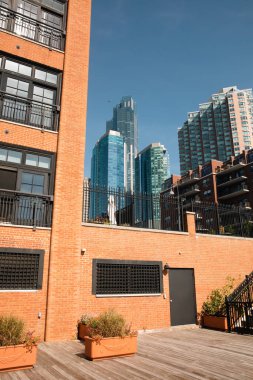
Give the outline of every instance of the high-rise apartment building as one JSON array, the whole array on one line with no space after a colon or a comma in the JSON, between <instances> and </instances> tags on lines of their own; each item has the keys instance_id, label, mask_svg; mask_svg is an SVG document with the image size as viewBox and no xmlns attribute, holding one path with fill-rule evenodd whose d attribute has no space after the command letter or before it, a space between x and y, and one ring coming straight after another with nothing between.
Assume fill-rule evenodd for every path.
<instances>
[{"instance_id":1,"label":"high-rise apartment building","mask_svg":"<svg viewBox=\"0 0 253 380\"><path fill-rule=\"evenodd\" d=\"M73 284L79 287L79 278L77 274L80 267L81 233L83 190L84 155L88 74L91 0L70 1L60 0L1 0L0 5L0 185L0 287L1 292L0 314L9 313L24 318L29 329L33 330L43 339L50 340L73 337L76 329L76 322L80 314L78 291L74 290ZM67 322L64 329L57 329L59 315L63 315Z\"/></svg>"},{"instance_id":2,"label":"high-rise apartment building","mask_svg":"<svg viewBox=\"0 0 253 380\"><path fill-rule=\"evenodd\" d=\"M136 111L136 104L131 96L122 97L121 101L113 110L113 118L109 121L106 122L106 131L112 130L120 132L124 139L125 145L124 157L125 163L125 187L127 191L132 192L134 189L135 174L134 171L134 160L137 154L138 150L138 129Z\"/></svg>"},{"instance_id":3,"label":"high-rise apartment building","mask_svg":"<svg viewBox=\"0 0 253 380\"><path fill-rule=\"evenodd\" d=\"M239 90L236 86L224 88L217 93L212 95L208 102L199 105L199 111L189 112L187 120L178 132L180 163L181 174L185 173L189 170L193 170L209 161L213 159L225 161L233 155L238 155L240 151L250 149L253 145L253 98L252 89Z\"/></svg>"},{"instance_id":4,"label":"high-rise apartment building","mask_svg":"<svg viewBox=\"0 0 253 380\"><path fill-rule=\"evenodd\" d=\"M159 194L161 191L163 182L168 178L169 174L169 157L165 146L158 143L152 143L140 152L138 154L135 160L135 171L136 175L135 190L136 193Z\"/></svg>"},{"instance_id":5,"label":"high-rise apartment building","mask_svg":"<svg viewBox=\"0 0 253 380\"><path fill-rule=\"evenodd\" d=\"M95 192L91 193L90 206L90 218L94 219L94 218L107 215L108 211L108 203L109 199L106 192L108 188L115 189L124 189L124 169L125 171L124 162L124 140L120 133L112 130L110 130L100 138L93 149L91 163L91 186L100 188L102 192L105 188L105 193Z\"/></svg>"}]
</instances>

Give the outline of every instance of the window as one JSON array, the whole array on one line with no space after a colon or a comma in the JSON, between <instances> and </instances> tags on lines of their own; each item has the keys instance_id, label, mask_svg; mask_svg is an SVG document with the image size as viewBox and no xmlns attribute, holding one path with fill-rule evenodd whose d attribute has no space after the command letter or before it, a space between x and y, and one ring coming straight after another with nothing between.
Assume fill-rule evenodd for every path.
<instances>
[{"instance_id":1,"label":"window","mask_svg":"<svg viewBox=\"0 0 253 380\"><path fill-rule=\"evenodd\" d=\"M27 172L22 172L20 190L21 192L30 193L43 194L44 192L44 188L45 176L43 175L35 174Z\"/></svg>"},{"instance_id":2,"label":"window","mask_svg":"<svg viewBox=\"0 0 253 380\"><path fill-rule=\"evenodd\" d=\"M33 166L37 166L43 168L49 169L50 167L51 159L48 157L41 156L32 154L26 154L26 158L25 163L27 165Z\"/></svg>"},{"instance_id":3,"label":"window","mask_svg":"<svg viewBox=\"0 0 253 380\"><path fill-rule=\"evenodd\" d=\"M34 1L20 0L0 0L0 28L4 29L24 37L34 40L51 47L62 50L64 49L65 36L64 32L66 20L65 14L66 14L67 5L65 1L49 0Z\"/></svg>"},{"instance_id":4,"label":"window","mask_svg":"<svg viewBox=\"0 0 253 380\"><path fill-rule=\"evenodd\" d=\"M10 59L6 59L5 64L5 69L14 72L19 73L24 75L31 76L32 71L31 67L28 66L11 60Z\"/></svg>"},{"instance_id":5,"label":"window","mask_svg":"<svg viewBox=\"0 0 253 380\"><path fill-rule=\"evenodd\" d=\"M4 149L0 148L0 161L6 161L14 163L21 163L21 158L22 154L19 152L11 150Z\"/></svg>"},{"instance_id":6,"label":"window","mask_svg":"<svg viewBox=\"0 0 253 380\"><path fill-rule=\"evenodd\" d=\"M61 75L55 71L50 70L30 64L26 64L8 57L2 57L3 61L2 69L0 68L0 75L2 75L0 90L3 94L3 106L0 110L0 116L4 119L15 121L50 130L57 130L58 124L58 107L60 99L60 79Z\"/></svg>"},{"instance_id":7,"label":"window","mask_svg":"<svg viewBox=\"0 0 253 380\"><path fill-rule=\"evenodd\" d=\"M163 290L162 275L162 262L145 261L125 261L107 260L93 259L93 287L92 292L98 296L104 296L123 295L127 296L136 295L155 295L161 294Z\"/></svg>"},{"instance_id":8,"label":"window","mask_svg":"<svg viewBox=\"0 0 253 380\"><path fill-rule=\"evenodd\" d=\"M43 274L44 258L44 250L17 249L11 248L0 248L0 290L33 290L42 289Z\"/></svg>"},{"instance_id":9,"label":"window","mask_svg":"<svg viewBox=\"0 0 253 380\"><path fill-rule=\"evenodd\" d=\"M40 194L44 195L53 194L54 170L54 155L46 152L35 152L27 148L23 149L21 148L11 149L3 144L0 144L0 177L0 189L7 189L30 194Z\"/></svg>"},{"instance_id":10,"label":"window","mask_svg":"<svg viewBox=\"0 0 253 380\"><path fill-rule=\"evenodd\" d=\"M57 84L57 75L47 71L36 69L35 72L35 78L40 80L43 81L55 84Z\"/></svg>"}]
</instances>

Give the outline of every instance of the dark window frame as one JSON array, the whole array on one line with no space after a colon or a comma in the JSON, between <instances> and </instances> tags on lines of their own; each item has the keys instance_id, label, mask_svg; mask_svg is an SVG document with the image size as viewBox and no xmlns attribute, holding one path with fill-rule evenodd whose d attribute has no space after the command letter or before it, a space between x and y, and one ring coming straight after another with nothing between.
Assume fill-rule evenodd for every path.
<instances>
[{"instance_id":1,"label":"dark window frame","mask_svg":"<svg viewBox=\"0 0 253 380\"><path fill-rule=\"evenodd\" d=\"M34 21L43 22L42 19L42 10L47 11L56 15L62 17L62 28L58 30L65 31L66 27L67 6L67 1L56 1L62 3L64 8L62 13L61 11L54 8L40 0L23 0L26 2L38 7L37 19L33 19ZM8 9L18 13L18 0L10 0L9 3L10 3L10 7ZM29 19L31 17L25 16Z\"/></svg>"},{"instance_id":2,"label":"dark window frame","mask_svg":"<svg viewBox=\"0 0 253 380\"><path fill-rule=\"evenodd\" d=\"M59 107L60 103L61 92L62 80L62 73L56 70L54 70L49 67L44 66L35 64L31 61L24 60L22 59L18 59L9 55L4 54L0 51L0 56L2 60L0 67L0 91L5 92L6 90L7 78L10 77L14 79L21 80L29 83L28 98L24 98L24 99L33 101L33 90L34 86L44 87L44 89L55 90L54 102L52 106L56 106ZM14 62L19 64L23 64L30 67L32 70L31 76L5 69L5 64L6 60L10 60ZM56 84L42 80L35 77L35 69L43 71L46 71L57 76L57 82Z\"/></svg>"},{"instance_id":3,"label":"dark window frame","mask_svg":"<svg viewBox=\"0 0 253 380\"><path fill-rule=\"evenodd\" d=\"M44 191L43 195L39 194L40 196L47 195L53 195L54 191L55 164L56 158L54 153L41 150L37 149L36 150L31 148L23 147L16 145L0 143L0 148L18 151L22 153L21 164L8 162L9 161L0 161L0 168L3 169L15 171L17 172L17 176L16 191L20 191L20 187L22 172L28 172L34 174L44 175L45 177L44 187ZM37 166L33 166L25 164L25 160L26 154L33 154L48 157L51 159L51 164L49 169L43 168ZM4 188L0 190L5 190Z\"/></svg>"},{"instance_id":4,"label":"dark window frame","mask_svg":"<svg viewBox=\"0 0 253 380\"><path fill-rule=\"evenodd\" d=\"M34 291L43 289L42 288L43 280L44 264L44 260L45 250L39 249L28 249L24 248L24 249L19 248L5 247L0 247L0 252L3 253L8 253L13 254L11 253L24 254L34 254L39 255L39 263L38 272L37 287L32 289L24 288L20 289L14 288L1 288L1 285L0 287L0 291L25 291L34 290Z\"/></svg>"},{"instance_id":5,"label":"dark window frame","mask_svg":"<svg viewBox=\"0 0 253 380\"><path fill-rule=\"evenodd\" d=\"M143 296L160 296L163 292L163 270L162 261L153 261L131 260L123 260L103 259L92 259L92 294L98 297L120 297ZM134 265L138 265L143 266L150 265L159 266L159 292L151 293L145 293L147 292L139 293L97 293L97 264L107 264Z\"/></svg>"}]
</instances>

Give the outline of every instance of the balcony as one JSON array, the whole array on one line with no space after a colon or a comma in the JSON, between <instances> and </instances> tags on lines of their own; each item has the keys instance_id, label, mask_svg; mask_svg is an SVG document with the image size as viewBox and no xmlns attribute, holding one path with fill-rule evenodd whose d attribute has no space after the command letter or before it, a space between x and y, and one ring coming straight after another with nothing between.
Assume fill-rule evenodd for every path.
<instances>
[{"instance_id":1,"label":"balcony","mask_svg":"<svg viewBox=\"0 0 253 380\"><path fill-rule=\"evenodd\" d=\"M0 118L6 120L28 125L48 130L57 131L58 129L59 111L57 106L48 106L42 103L37 102L31 99L26 99L10 95L0 91Z\"/></svg>"},{"instance_id":2,"label":"balcony","mask_svg":"<svg viewBox=\"0 0 253 380\"><path fill-rule=\"evenodd\" d=\"M192 175L188 175L186 176L181 178L178 182L178 187L181 187L192 184L197 183L200 177L199 174L195 173L190 174Z\"/></svg>"},{"instance_id":3,"label":"balcony","mask_svg":"<svg viewBox=\"0 0 253 380\"><path fill-rule=\"evenodd\" d=\"M222 195L218 196L218 199L221 200L225 200L239 196L249 192L249 190L246 185L242 185L240 186L235 188L230 190L232 191L227 194Z\"/></svg>"},{"instance_id":4,"label":"balcony","mask_svg":"<svg viewBox=\"0 0 253 380\"><path fill-rule=\"evenodd\" d=\"M180 192L180 196L188 197L196 194L200 192L200 191L199 187L195 185L195 186L190 187L189 189L181 193Z\"/></svg>"},{"instance_id":5,"label":"balcony","mask_svg":"<svg viewBox=\"0 0 253 380\"><path fill-rule=\"evenodd\" d=\"M234 184L239 183L243 181L248 178L245 176L240 176L238 177L229 179L229 180L224 182L220 184L217 184L217 187L220 188L227 186L233 185Z\"/></svg>"},{"instance_id":6,"label":"balcony","mask_svg":"<svg viewBox=\"0 0 253 380\"><path fill-rule=\"evenodd\" d=\"M2 29L15 34L29 39L38 42L51 48L54 48L63 51L65 43L65 33L61 30L53 27L46 24L25 16L21 14L7 8L0 6L0 29Z\"/></svg>"},{"instance_id":7,"label":"balcony","mask_svg":"<svg viewBox=\"0 0 253 380\"><path fill-rule=\"evenodd\" d=\"M52 208L53 204L52 197L48 196L41 196L39 195L16 192L5 190L0 190L0 224L23 225L37 227L50 227L52 220Z\"/></svg>"},{"instance_id":8,"label":"balcony","mask_svg":"<svg viewBox=\"0 0 253 380\"><path fill-rule=\"evenodd\" d=\"M233 165L229 164L224 167L220 167L216 169L217 176L223 175L224 174L228 174L238 170L246 165L246 163L245 161L241 161L241 162L235 165Z\"/></svg>"}]
</instances>

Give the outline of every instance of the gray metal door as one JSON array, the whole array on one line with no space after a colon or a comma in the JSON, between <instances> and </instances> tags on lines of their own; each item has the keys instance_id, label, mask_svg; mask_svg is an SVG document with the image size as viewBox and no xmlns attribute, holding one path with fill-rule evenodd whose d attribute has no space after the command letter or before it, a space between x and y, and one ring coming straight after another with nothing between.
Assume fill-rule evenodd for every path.
<instances>
[{"instance_id":1,"label":"gray metal door","mask_svg":"<svg viewBox=\"0 0 253 380\"><path fill-rule=\"evenodd\" d=\"M190 324L195 324L197 315L196 314L196 301L195 290L194 269L170 269L169 273L170 305L171 321L171 326Z\"/></svg>"}]
</instances>

